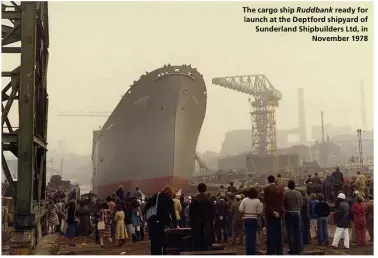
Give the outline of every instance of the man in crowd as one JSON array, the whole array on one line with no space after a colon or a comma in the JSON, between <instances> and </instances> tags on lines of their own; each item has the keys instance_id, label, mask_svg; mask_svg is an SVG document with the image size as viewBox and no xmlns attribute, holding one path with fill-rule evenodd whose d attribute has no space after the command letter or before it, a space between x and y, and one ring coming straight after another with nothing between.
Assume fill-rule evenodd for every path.
<instances>
[{"instance_id":1,"label":"man in crowd","mask_svg":"<svg viewBox=\"0 0 378 258\"><path fill-rule=\"evenodd\" d=\"M303 246L311 243L310 228L310 211L311 201L309 197L305 191L303 190L300 191L300 192L302 196L301 216L302 222L302 230L301 228L302 234Z\"/></svg>"},{"instance_id":2,"label":"man in crowd","mask_svg":"<svg viewBox=\"0 0 378 258\"><path fill-rule=\"evenodd\" d=\"M367 191L368 195L373 195L374 193L374 187L373 189L374 182L373 178L370 176L368 176L367 183Z\"/></svg>"},{"instance_id":3,"label":"man in crowd","mask_svg":"<svg viewBox=\"0 0 378 258\"><path fill-rule=\"evenodd\" d=\"M203 183L199 183L198 188L199 194L192 198L192 200L189 211L190 220L192 228L192 235L193 243L195 248L205 249L209 249L212 245L214 241L213 221L215 217L215 208L214 201L206 194L207 186Z\"/></svg>"},{"instance_id":4,"label":"man in crowd","mask_svg":"<svg viewBox=\"0 0 378 258\"><path fill-rule=\"evenodd\" d=\"M301 252L302 247L301 244L301 218L302 198L301 194L295 190L295 182L291 180L288 183L289 190L285 192L284 197L284 207L286 211L285 217L288 233L289 251L287 253L297 255Z\"/></svg>"},{"instance_id":5,"label":"man in crowd","mask_svg":"<svg viewBox=\"0 0 378 258\"><path fill-rule=\"evenodd\" d=\"M227 192L234 194L236 194L238 192L236 187L235 187L233 182L230 182L230 184L227 190Z\"/></svg>"},{"instance_id":6,"label":"man in crowd","mask_svg":"<svg viewBox=\"0 0 378 258\"><path fill-rule=\"evenodd\" d=\"M236 239L239 238L239 243L242 244L244 243L243 223L243 214L239 209L241 201L241 195L237 195L236 197L236 201L231 204L230 211L232 218L232 243L234 244L236 243Z\"/></svg>"},{"instance_id":7,"label":"man in crowd","mask_svg":"<svg viewBox=\"0 0 378 258\"><path fill-rule=\"evenodd\" d=\"M123 186L121 185L119 185L118 190L116 192L116 196L121 200L125 199L124 198L124 193Z\"/></svg>"},{"instance_id":8,"label":"man in crowd","mask_svg":"<svg viewBox=\"0 0 378 258\"><path fill-rule=\"evenodd\" d=\"M352 224L352 230L351 239L352 243L356 242L356 238L355 225L353 221L353 213L351 212L349 214L349 218ZM357 196L360 194L359 191L355 190L353 193L352 197L349 201L349 205L350 209L351 210L354 203L355 204L357 201Z\"/></svg>"},{"instance_id":9,"label":"man in crowd","mask_svg":"<svg viewBox=\"0 0 378 258\"><path fill-rule=\"evenodd\" d=\"M312 180L311 175L308 175L308 177L305 181L306 189L308 195L310 195L312 190Z\"/></svg>"},{"instance_id":10,"label":"man in crowd","mask_svg":"<svg viewBox=\"0 0 378 258\"><path fill-rule=\"evenodd\" d=\"M228 193L226 197L226 201L228 205L227 210L227 216L226 221L227 219L226 225L228 237L228 239L231 239L232 237L232 217L230 211L231 206L235 201L235 195L231 193Z\"/></svg>"},{"instance_id":11,"label":"man in crowd","mask_svg":"<svg viewBox=\"0 0 378 258\"><path fill-rule=\"evenodd\" d=\"M312 189L311 193L313 193L317 194L321 193L321 187L322 183L320 177L319 179L318 173L315 173L315 175L311 180L312 185Z\"/></svg>"},{"instance_id":12,"label":"man in crowd","mask_svg":"<svg viewBox=\"0 0 378 258\"><path fill-rule=\"evenodd\" d=\"M218 195L222 195L225 196L226 194L226 190L223 185L220 185L220 188L218 190Z\"/></svg>"},{"instance_id":13,"label":"man in crowd","mask_svg":"<svg viewBox=\"0 0 378 258\"><path fill-rule=\"evenodd\" d=\"M359 171L357 171L356 186L357 189L361 195L361 196L365 197L366 188L367 184L367 178Z\"/></svg>"},{"instance_id":14,"label":"man in crowd","mask_svg":"<svg viewBox=\"0 0 378 258\"><path fill-rule=\"evenodd\" d=\"M369 199L367 203L366 204L367 208L366 217L366 221L367 229L369 233L370 238L369 242L374 242L374 207L373 196L371 195L368 196Z\"/></svg>"},{"instance_id":15,"label":"man in crowd","mask_svg":"<svg viewBox=\"0 0 378 258\"><path fill-rule=\"evenodd\" d=\"M221 195L219 199L220 200L217 200L215 205L216 207L215 229L216 237L218 242L222 242L222 229L223 231L223 242L227 242L228 240L227 228L228 210L229 212L228 204L224 199L224 195Z\"/></svg>"},{"instance_id":16,"label":"man in crowd","mask_svg":"<svg viewBox=\"0 0 378 258\"><path fill-rule=\"evenodd\" d=\"M136 187L135 191L133 196L137 198L138 199L142 199L142 193L140 189L138 188L140 187Z\"/></svg>"},{"instance_id":17,"label":"man in crowd","mask_svg":"<svg viewBox=\"0 0 378 258\"><path fill-rule=\"evenodd\" d=\"M339 166L338 168L337 166L336 171L335 170L332 174L332 183L333 187L332 200L335 200L335 196L337 195L339 191L341 191L343 186L344 180L343 173L341 172Z\"/></svg>"},{"instance_id":18,"label":"man in crowd","mask_svg":"<svg viewBox=\"0 0 378 258\"><path fill-rule=\"evenodd\" d=\"M121 203L121 199L116 195L116 192L113 192L111 197L113 202L116 204L116 205Z\"/></svg>"},{"instance_id":19,"label":"man in crowd","mask_svg":"<svg viewBox=\"0 0 378 258\"><path fill-rule=\"evenodd\" d=\"M327 175L327 178L323 181L322 186L322 192L324 196L325 201L329 201L332 200L332 177L329 175Z\"/></svg>"},{"instance_id":20,"label":"man in crowd","mask_svg":"<svg viewBox=\"0 0 378 258\"><path fill-rule=\"evenodd\" d=\"M344 240L344 246L345 248L349 248L349 236L348 227L349 229L350 218L349 214L350 212L350 208L348 204L345 199L345 194L341 193L337 195L337 199L335 204L336 208L336 213L335 211L334 217L336 224L336 229L333 240L332 246L333 248L337 248L340 240L342 237Z\"/></svg>"},{"instance_id":21,"label":"man in crowd","mask_svg":"<svg viewBox=\"0 0 378 258\"><path fill-rule=\"evenodd\" d=\"M268 181L269 185L264 189L264 199L266 210L267 234L267 255L281 255L283 254L282 219L283 213L284 215L283 200L284 188L276 185L275 182L275 177L271 175L268 177Z\"/></svg>"},{"instance_id":22,"label":"man in crowd","mask_svg":"<svg viewBox=\"0 0 378 258\"><path fill-rule=\"evenodd\" d=\"M276 185L282 187L284 187L284 184L281 174L278 174L277 176Z\"/></svg>"}]
</instances>

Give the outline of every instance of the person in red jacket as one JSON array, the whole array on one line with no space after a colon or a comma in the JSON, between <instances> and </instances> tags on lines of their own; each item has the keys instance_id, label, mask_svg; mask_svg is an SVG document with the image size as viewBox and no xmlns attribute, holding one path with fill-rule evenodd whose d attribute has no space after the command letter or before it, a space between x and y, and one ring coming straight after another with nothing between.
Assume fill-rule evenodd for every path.
<instances>
[{"instance_id":1,"label":"person in red jacket","mask_svg":"<svg viewBox=\"0 0 378 258\"><path fill-rule=\"evenodd\" d=\"M366 245L367 241L366 236L366 214L367 208L365 204L364 203L364 199L361 195L357 196L357 202L353 204L352 208L353 218L355 226L356 237L357 245L362 246Z\"/></svg>"}]
</instances>

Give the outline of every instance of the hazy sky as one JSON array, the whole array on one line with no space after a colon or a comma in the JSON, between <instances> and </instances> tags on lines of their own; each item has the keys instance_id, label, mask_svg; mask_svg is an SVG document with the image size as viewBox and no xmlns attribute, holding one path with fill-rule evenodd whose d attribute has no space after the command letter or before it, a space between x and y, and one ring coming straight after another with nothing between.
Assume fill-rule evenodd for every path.
<instances>
[{"instance_id":1,"label":"hazy sky","mask_svg":"<svg viewBox=\"0 0 378 258\"><path fill-rule=\"evenodd\" d=\"M249 96L212 85L211 78L218 77L252 74L265 74L275 87L282 92L283 98L277 111L278 130L296 127L298 123L298 111L297 88L304 88L307 128L320 123L320 110L324 110L325 122L337 125L349 124L356 129L361 126L360 81L364 79L368 128L373 128L373 27L372 4L347 2L334 4L343 7L369 6L369 42L341 42L313 43L309 34L254 33L253 24L243 23L243 3L184 3L80 2L51 2L49 6L50 24L50 55L48 73L48 92L50 97L49 118L49 149L57 148L59 141L64 140L69 151L79 154L91 154L92 130L105 122L107 118L65 117L56 116L60 112L92 112L112 111L134 80L138 80L141 74L169 63L173 65L190 64L198 69L203 75L207 84L208 100L206 115L198 145L198 151L212 150L219 151L225 132L230 130L251 128L248 100ZM251 3L247 6L262 7L282 7L283 3ZM2 64L6 67L15 62L4 58ZM299 6L296 3L284 6ZM324 8L330 5L323 3Z\"/></svg>"}]
</instances>

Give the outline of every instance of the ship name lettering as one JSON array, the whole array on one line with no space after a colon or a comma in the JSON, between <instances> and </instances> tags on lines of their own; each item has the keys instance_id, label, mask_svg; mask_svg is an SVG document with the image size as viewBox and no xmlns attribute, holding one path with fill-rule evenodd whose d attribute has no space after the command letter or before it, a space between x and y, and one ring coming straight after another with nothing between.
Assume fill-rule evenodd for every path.
<instances>
[{"instance_id":1,"label":"ship name lettering","mask_svg":"<svg viewBox=\"0 0 378 258\"><path fill-rule=\"evenodd\" d=\"M149 99L149 95L145 95L147 96L140 97L136 102L135 100L134 105L138 105L144 102L148 99Z\"/></svg>"},{"instance_id":2,"label":"ship name lettering","mask_svg":"<svg viewBox=\"0 0 378 258\"><path fill-rule=\"evenodd\" d=\"M199 104L199 101L197 100L195 96L192 96L193 101L197 104Z\"/></svg>"}]
</instances>

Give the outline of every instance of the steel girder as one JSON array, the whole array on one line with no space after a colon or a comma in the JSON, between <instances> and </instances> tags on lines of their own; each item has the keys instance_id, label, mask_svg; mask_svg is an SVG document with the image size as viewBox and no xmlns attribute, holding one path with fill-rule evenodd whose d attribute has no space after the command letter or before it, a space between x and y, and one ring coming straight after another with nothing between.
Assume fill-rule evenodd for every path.
<instances>
[{"instance_id":1,"label":"steel girder","mask_svg":"<svg viewBox=\"0 0 378 258\"><path fill-rule=\"evenodd\" d=\"M2 90L2 168L16 199L15 230L30 230L35 222L35 218L41 215L39 207L45 207L39 204L44 201L46 181L47 121L48 105L47 82L48 49L49 45L48 2L23 2L19 5L12 1L8 5L2 2L2 54L20 54L20 64L11 71L2 71L2 78L9 81ZM17 179L15 184L10 172L4 155L4 151L10 151L18 158ZM18 125L11 125L9 112L17 99L18 103Z\"/></svg>"}]
</instances>

